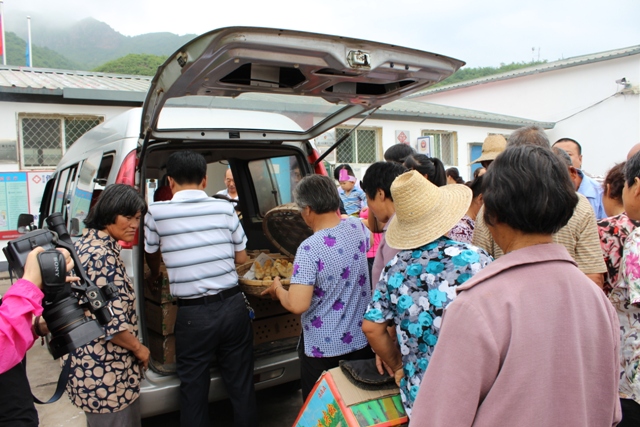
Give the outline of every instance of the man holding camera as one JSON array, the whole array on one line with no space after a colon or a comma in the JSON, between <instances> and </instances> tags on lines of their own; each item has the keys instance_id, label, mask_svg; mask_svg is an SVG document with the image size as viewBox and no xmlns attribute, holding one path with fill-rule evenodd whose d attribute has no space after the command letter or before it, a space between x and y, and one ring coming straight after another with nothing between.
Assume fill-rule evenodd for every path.
<instances>
[{"instance_id":1,"label":"man holding camera","mask_svg":"<svg viewBox=\"0 0 640 427\"><path fill-rule=\"evenodd\" d=\"M25 264L23 277L10 287L7 293L3 296L0 308L0 346L2 353L0 360L0 426L38 426L38 417L34 404L26 374L25 365L21 362L35 341L36 337L35 331L40 331L40 324L32 325L34 316L38 316L43 312L42 303L44 296L42 290L42 275L37 256L45 250L38 246L28 256ZM63 254L67 272L73 268L73 261L67 249L57 249ZM67 282L77 279L68 278ZM37 335L43 335L44 331Z\"/></svg>"}]
</instances>

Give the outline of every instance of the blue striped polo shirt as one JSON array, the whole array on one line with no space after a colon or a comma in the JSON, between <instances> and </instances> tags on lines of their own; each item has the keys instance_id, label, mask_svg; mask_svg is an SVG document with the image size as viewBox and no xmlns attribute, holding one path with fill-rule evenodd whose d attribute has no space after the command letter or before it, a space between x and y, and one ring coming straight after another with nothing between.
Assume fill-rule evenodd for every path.
<instances>
[{"instance_id":1,"label":"blue striped polo shirt","mask_svg":"<svg viewBox=\"0 0 640 427\"><path fill-rule=\"evenodd\" d=\"M145 220L145 252L154 253L160 249L168 273L172 295L181 298L194 298L206 295L212 295L236 285L238 278L234 263L235 253L246 248L247 239L232 204L227 201L211 198L203 190L184 190L176 193L170 201L159 202L150 204Z\"/></svg>"}]
</instances>

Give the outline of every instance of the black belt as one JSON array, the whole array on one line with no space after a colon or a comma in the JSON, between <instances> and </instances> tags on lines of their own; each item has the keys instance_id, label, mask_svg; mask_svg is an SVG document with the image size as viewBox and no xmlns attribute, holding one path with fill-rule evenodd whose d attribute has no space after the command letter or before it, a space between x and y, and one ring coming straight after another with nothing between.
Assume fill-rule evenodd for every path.
<instances>
[{"instance_id":1,"label":"black belt","mask_svg":"<svg viewBox=\"0 0 640 427\"><path fill-rule=\"evenodd\" d=\"M178 298L177 302L178 306L190 306L206 304L218 302L231 297L241 292L240 286L235 286L235 287L224 290L214 295L208 295L198 298L190 299L186 299Z\"/></svg>"}]
</instances>

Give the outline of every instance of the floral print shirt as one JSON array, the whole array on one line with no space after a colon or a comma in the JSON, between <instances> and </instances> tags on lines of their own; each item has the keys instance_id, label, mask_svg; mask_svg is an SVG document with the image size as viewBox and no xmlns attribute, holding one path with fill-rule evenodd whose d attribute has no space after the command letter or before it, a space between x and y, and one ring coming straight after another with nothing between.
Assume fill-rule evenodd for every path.
<instances>
[{"instance_id":1,"label":"floral print shirt","mask_svg":"<svg viewBox=\"0 0 640 427\"><path fill-rule=\"evenodd\" d=\"M620 370L620 384L619 389L620 397L634 400L640 404L640 228L636 228L625 241L623 255L620 267L620 279L614 285L609 297L618 314L620 326L621 343Z\"/></svg>"},{"instance_id":2,"label":"floral print shirt","mask_svg":"<svg viewBox=\"0 0 640 427\"><path fill-rule=\"evenodd\" d=\"M483 250L469 244L455 241L445 237L440 238L417 249L400 251L396 256L385 268L382 278L378 283L364 318L372 322L383 323L392 320L396 326L398 342L402 356L405 377L401 380L400 389L403 404L409 417L421 382L438 339L444 309L456 298L456 287L466 281L492 261L491 257Z\"/></svg>"},{"instance_id":3,"label":"floral print shirt","mask_svg":"<svg viewBox=\"0 0 640 427\"><path fill-rule=\"evenodd\" d=\"M467 215L463 215L465 216L451 229L447 235L451 239L457 241L471 244L473 239L473 235L475 226L475 221Z\"/></svg>"},{"instance_id":4,"label":"floral print shirt","mask_svg":"<svg viewBox=\"0 0 640 427\"><path fill-rule=\"evenodd\" d=\"M616 216L606 218L602 219L597 222L601 245L605 263L607 268L605 275L603 289L608 296L612 288L618 280L620 264L623 253L624 244L627 237L640 223L640 222L629 219L625 212Z\"/></svg>"},{"instance_id":5,"label":"floral print shirt","mask_svg":"<svg viewBox=\"0 0 640 427\"><path fill-rule=\"evenodd\" d=\"M314 286L310 307L301 317L304 338L305 354L310 357L332 357L347 354L364 348L368 343L362 331L362 319L371 295L366 254L369 243L369 232L360 220L353 218L342 219L336 227L320 230L302 242L297 251L294 263L291 283Z\"/></svg>"},{"instance_id":6,"label":"floral print shirt","mask_svg":"<svg viewBox=\"0 0 640 427\"><path fill-rule=\"evenodd\" d=\"M104 232L88 228L84 230L82 238L75 243L75 249L88 276L99 288L109 283L114 283L119 291L118 296L110 302L114 315L111 321L104 327L106 336L93 341L71 353L71 372L67 387L67 391L72 402L84 411L94 413L105 413L116 412L124 409L138 398L140 386L140 366L132 352L111 342L110 338L122 331L129 331L137 337L138 331L136 308L136 301L133 284L126 272L124 264L120 256L121 248L117 241Z\"/></svg>"}]
</instances>

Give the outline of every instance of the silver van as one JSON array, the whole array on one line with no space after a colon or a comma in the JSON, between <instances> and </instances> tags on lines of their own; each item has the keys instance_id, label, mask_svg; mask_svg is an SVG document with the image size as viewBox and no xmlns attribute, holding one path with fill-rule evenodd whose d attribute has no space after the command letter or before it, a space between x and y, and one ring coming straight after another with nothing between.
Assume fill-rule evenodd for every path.
<instances>
[{"instance_id":1,"label":"silver van","mask_svg":"<svg viewBox=\"0 0 640 427\"><path fill-rule=\"evenodd\" d=\"M68 150L58 165L54 176L47 184L40 211L41 221L52 213L61 212L73 237L81 236L85 216L106 185L118 182L136 186L150 204L161 192L167 159L173 151L187 148L203 154L208 163L208 194L213 195L223 188L225 170L231 168L240 200L237 205L248 241L248 250L279 251L263 231L263 220L267 211L292 201L292 191L301 176L326 172L312 139L353 117L368 115L382 105L425 88L445 78L462 66L463 62L436 54L379 43L334 36L264 28L226 28L207 33L193 40L173 54L157 71L142 108L132 109L98 126L85 134ZM150 322L150 309L162 304L172 305L171 296L157 302L144 288L144 231L141 226L137 239L131 245L123 244L122 254L137 291L141 338L152 350L153 362L142 385L141 396L142 416L147 417L179 409L179 384L171 354L171 324L160 330ZM300 377L296 348L300 329L298 319L273 301L256 299L251 301L258 315L255 321L255 381L257 390L293 381ZM226 398L226 392L217 367L212 363L210 401Z\"/></svg>"}]
</instances>

